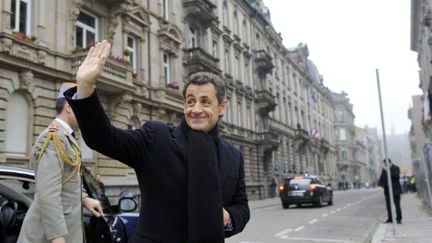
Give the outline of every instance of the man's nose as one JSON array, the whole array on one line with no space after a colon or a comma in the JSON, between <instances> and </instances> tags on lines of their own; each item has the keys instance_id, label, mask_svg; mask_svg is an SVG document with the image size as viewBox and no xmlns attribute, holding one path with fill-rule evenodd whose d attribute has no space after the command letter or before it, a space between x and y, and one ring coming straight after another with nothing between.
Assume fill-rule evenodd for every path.
<instances>
[{"instance_id":1,"label":"man's nose","mask_svg":"<svg viewBox=\"0 0 432 243\"><path fill-rule=\"evenodd\" d=\"M195 113L200 113L202 111L202 107L200 103L199 104L198 102L194 104L192 108L192 112Z\"/></svg>"}]
</instances>

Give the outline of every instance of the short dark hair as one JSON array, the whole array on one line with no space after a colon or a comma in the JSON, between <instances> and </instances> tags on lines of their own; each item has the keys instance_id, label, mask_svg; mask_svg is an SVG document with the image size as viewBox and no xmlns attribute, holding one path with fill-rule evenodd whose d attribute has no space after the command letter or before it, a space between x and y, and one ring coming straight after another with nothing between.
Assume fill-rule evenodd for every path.
<instances>
[{"instance_id":1,"label":"short dark hair","mask_svg":"<svg viewBox=\"0 0 432 243\"><path fill-rule=\"evenodd\" d=\"M391 163L392 162L390 158L386 158L388 159L384 159L383 162L389 161Z\"/></svg>"},{"instance_id":2,"label":"short dark hair","mask_svg":"<svg viewBox=\"0 0 432 243\"><path fill-rule=\"evenodd\" d=\"M212 83L215 87L216 91L216 95L219 103L222 103L225 98L226 88L224 79L216 74L210 72L206 72L202 71L203 72L198 72L190 74L186 79L185 84L182 91L183 97L186 98L186 91L187 87L191 84L199 85L203 85L208 83Z\"/></svg>"},{"instance_id":3,"label":"short dark hair","mask_svg":"<svg viewBox=\"0 0 432 243\"><path fill-rule=\"evenodd\" d=\"M55 107L57 115L58 115L62 112L67 101L65 98L57 98L56 102L56 106Z\"/></svg>"}]
</instances>

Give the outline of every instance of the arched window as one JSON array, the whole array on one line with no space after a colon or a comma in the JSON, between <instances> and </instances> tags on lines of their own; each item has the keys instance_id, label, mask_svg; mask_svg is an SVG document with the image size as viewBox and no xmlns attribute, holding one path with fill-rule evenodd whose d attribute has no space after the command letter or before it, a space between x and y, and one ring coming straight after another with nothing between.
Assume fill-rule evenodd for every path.
<instances>
[{"instance_id":1,"label":"arched window","mask_svg":"<svg viewBox=\"0 0 432 243\"><path fill-rule=\"evenodd\" d=\"M27 101L23 95L19 93L13 93L10 97L7 104L6 115L6 122L5 131L6 135L5 146L5 153L8 154L18 156L25 156L28 154L29 134L29 127L31 119L30 114L30 109L29 105Z\"/></svg>"}]
</instances>

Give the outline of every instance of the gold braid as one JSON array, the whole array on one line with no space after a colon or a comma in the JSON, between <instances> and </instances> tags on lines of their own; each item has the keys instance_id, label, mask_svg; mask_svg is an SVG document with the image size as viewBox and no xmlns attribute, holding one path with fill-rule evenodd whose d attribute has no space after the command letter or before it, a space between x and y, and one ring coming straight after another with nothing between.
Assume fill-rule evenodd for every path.
<instances>
[{"instance_id":1,"label":"gold braid","mask_svg":"<svg viewBox=\"0 0 432 243\"><path fill-rule=\"evenodd\" d=\"M57 132L52 131L48 131L48 136L44 143L38 156L37 161L40 161L44 152L48 146L51 140L51 138L54 142L55 147L57 151L57 153L60 159L64 161L65 164L70 166L73 167L73 171L65 178L63 179L62 184L66 183L68 181L75 175L80 171L81 161L81 153L78 147L73 143L71 143L73 149L75 154L75 158L73 159L69 158L68 154L67 153ZM63 169L62 167L62 171L63 173Z\"/></svg>"}]
</instances>

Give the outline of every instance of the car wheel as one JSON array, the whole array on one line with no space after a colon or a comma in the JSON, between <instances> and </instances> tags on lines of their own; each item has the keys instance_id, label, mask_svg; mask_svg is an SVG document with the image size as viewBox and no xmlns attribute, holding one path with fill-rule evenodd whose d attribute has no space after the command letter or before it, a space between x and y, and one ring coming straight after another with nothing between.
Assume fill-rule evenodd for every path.
<instances>
[{"instance_id":1,"label":"car wheel","mask_svg":"<svg viewBox=\"0 0 432 243\"><path fill-rule=\"evenodd\" d=\"M290 205L287 203L286 202L282 202L282 206L284 209L288 209Z\"/></svg>"},{"instance_id":2,"label":"car wheel","mask_svg":"<svg viewBox=\"0 0 432 243\"><path fill-rule=\"evenodd\" d=\"M333 197L331 194L329 201L328 200L328 205L333 205Z\"/></svg>"},{"instance_id":3,"label":"car wheel","mask_svg":"<svg viewBox=\"0 0 432 243\"><path fill-rule=\"evenodd\" d=\"M320 195L317 202L314 204L318 207L322 207L323 203L323 197L324 196Z\"/></svg>"}]
</instances>

